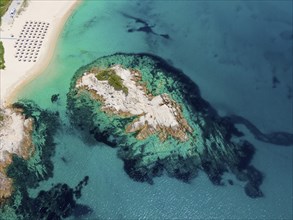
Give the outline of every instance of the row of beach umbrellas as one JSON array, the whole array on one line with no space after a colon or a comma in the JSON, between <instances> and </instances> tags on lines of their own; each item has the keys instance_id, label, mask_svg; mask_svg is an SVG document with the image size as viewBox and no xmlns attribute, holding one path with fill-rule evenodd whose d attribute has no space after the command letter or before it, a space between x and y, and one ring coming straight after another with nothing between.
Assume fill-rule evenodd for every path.
<instances>
[{"instance_id":1,"label":"row of beach umbrellas","mask_svg":"<svg viewBox=\"0 0 293 220\"><path fill-rule=\"evenodd\" d=\"M20 33L19 37L16 41L14 47L16 50L15 58L19 61L28 62L36 62L37 59L42 45L43 44L43 40L48 30L50 24L46 22L26 21L23 28Z\"/></svg>"}]
</instances>

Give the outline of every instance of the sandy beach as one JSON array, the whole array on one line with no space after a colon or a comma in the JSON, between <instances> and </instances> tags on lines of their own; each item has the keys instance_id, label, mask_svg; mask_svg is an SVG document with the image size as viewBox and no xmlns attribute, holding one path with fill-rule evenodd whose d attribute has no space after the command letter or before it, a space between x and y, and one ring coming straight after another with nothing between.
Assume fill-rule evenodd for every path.
<instances>
[{"instance_id":1,"label":"sandy beach","mask_svg":"<svg viewBox=\"0 0 293 220\"><path fill-rule=\"evenodd\" d=\"M49 63L53 55L57 42L59 36L66 21L75 8L81 1L77 0L63 1L35 1L29 0L27 6L19 13L15 14L14 19L2 20L1 29L1 40L3 43L5 50L4 56L6 69L0 71L0 82L1 86L0 101L0 106L5 106L9 105L21 87L31 80L39 74L42 73ZM18 47L16 47L16 42L20 43L23 38L28 38L28 34L20 36L25 26L31 24L36 24L41 23L48 24L48 28L42 40L42 44L38 51L38 55L35 61L31 60L20 60L18 54ZM9 9L7 13L10 13Z\"/></svg>"}]
</instances>

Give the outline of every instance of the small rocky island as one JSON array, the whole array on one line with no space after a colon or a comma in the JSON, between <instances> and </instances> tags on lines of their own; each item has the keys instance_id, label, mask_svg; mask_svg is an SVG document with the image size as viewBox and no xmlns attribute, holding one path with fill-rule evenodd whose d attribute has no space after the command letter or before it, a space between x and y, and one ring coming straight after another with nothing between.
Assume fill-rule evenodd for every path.
<instances>
[{"instance_id":1,"label":"small rocky island","mask_svg":"<svg viewBox=\"0 0 293 220\"><path fill-rule=\"evenodd\" d=\"M179 70L170 66L161 58L146 54L116 54L100 58L92 63L80 68L73 77L68 95L67 110L73 125L80 130L85 142L94 146L97 141L118 149L118 155L124 162L124 169L131 178L137 181L153 183L153 178L165 174L188 183L197 176L198 171L204 171L214 185L233 185L233 181L223 179L223 173L228 172L233 173L239 181L243 182L245 193L252 198L264 196L259 187L263 180L263 175L250 163L254 153L254 148L248 141L241 139L242 133L238 131L230 121L220 117L217 113L206 101L201 98L198 87Z\"/></svg>"}]
</instances>

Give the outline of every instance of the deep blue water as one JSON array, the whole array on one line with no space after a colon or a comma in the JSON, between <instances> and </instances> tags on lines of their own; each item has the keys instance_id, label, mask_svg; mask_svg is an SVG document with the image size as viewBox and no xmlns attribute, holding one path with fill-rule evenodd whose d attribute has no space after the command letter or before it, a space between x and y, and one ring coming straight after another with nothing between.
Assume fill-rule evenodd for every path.
<instances>
[{"instance_id":1,"label":"deep blue water","mask_svg":"<svg viewBox=\"0 0 293 220\"><path fill-rule=\"evenodd\" d=\"M20 96L32 99L45 108L59 110L65 123L65 103L71 77L77 69L98 57L118 52L147 52L160 56L189 76L199 87L203 97L223 116L234 114L242 116L249 120L263 132L283 131L293 133L292 104L292 1L85 1L75 12L68 21L60 39L53 61L45 72L34 81L28 85ZM262 188L266 197L257 199L248 198L243 192L242 184L231 177L236 182L234 186L213 186L203 172L190 185L165 176L155 179L155 185L134 182L124 173L122 161L117 158L116 150L100 144L94 147L86 146L71 129L60 131L56 138L57 150L54 160L55 169L53 178L41 184L40 188L31 191L32 196L41 189L48 189L52 183L65 182L74 187L86 174L90 177L89 185L84 188L80 203L89 205L95 212L88 219L100 218L105 219L225 219L292 219L292 160L292 147L285 147L264 143L256 140L244 126L237 127L246 134L245 138L253 143L257 150L252 164L264 173L265 177ZM50 98L53 93L60 93L61 99L57 106L51 104ZM61 157L66 157L67 163L62 162Z\"/></svg>"}]
</instances>

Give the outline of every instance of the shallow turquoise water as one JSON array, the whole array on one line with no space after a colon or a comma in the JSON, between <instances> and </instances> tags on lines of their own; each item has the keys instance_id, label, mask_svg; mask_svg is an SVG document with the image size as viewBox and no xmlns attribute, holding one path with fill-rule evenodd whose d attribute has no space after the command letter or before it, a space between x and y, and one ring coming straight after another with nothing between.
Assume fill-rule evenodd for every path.
<instances>
[{"instance_id":1,"label":"shallow turquoise water","mask_svg":"<svg viewBox=\"0 0 293 220\"><path fill-rule=\"evenodd\" d=\"M292 132L292 99L287 98L292 90L292 39L287 39L281 33L288 31L292 33L292 1L277 2L207 1L150 1L146 2L132 1L85 1L70 18L60 38L54 58L47 70L33 82L26 86L19 96L32 99L42 107L60 111L63 121L67 123L65 112L66 94L69 88L70 79L79 67L88 63L100 56L107 55L117 52L148 52L161 56L188 75L201 89L203 97L215 107L221 115L236 114L244 116L265 132L278 131ZM74 187L87 174L90 178L89 186L85 187L80 202L89 205L95 212L88 218L117 219L191 218L195 219L215 218L246 219L292 219L292 149L258 142L243 126L238 128L247 134L246 138L254 143L257 149L253 164L265 173L265 179L262 187L266 197L258 199L250 199L239 189L240 185L221 187L213 186L203 172L190 185L165 177L156 178L154 185L134 182L124 173L122 161L117 158L115 149L100 145L90 147L85 145L74 131L66 127L56 135L57 149L56 155L53 159L55 166L54 177L48 181L41 184L40 188L30 192L34 194L41 189L48 189L52 183L65 182ZM126 32L130 28L136 28L142 25L121 14L125 13L147 21L156 33L169 35L170 39L143 32ZM51 104L50 97L56 93L60 93L61 98L58 104ZM277 77L280 82L276 88L272 88L272 76ZM61 157L66 158L66 163L62 162Z\"/></svg>"}]
</instances>

